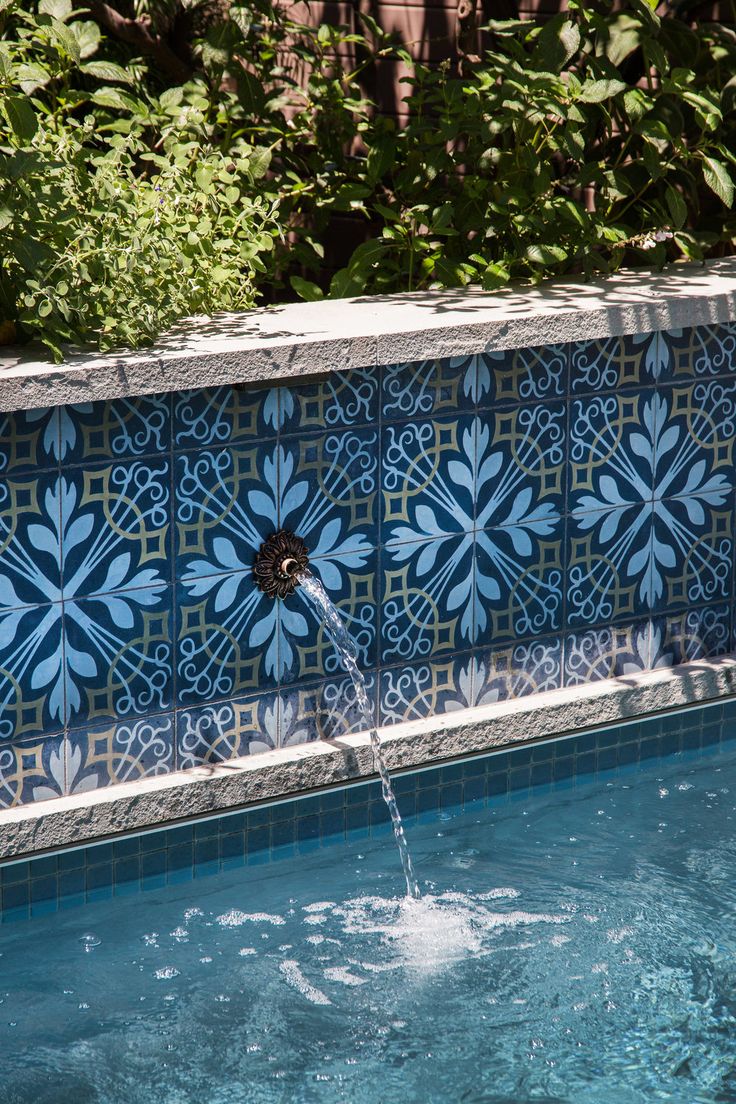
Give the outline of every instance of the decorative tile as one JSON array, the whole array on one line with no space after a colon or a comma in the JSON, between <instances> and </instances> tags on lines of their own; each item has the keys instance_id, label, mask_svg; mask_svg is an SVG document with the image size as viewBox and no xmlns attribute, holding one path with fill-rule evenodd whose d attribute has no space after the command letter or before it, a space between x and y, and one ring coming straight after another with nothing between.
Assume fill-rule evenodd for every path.
<instances>
[{"instance_id":1,"label":"decorative tile","mask_svg":"<svg viewBox=\"0 0 736 1104\"><path fill-rule=\"evenodd\" d=\"M378 432L374 429L346 430L288 441L279 451L279 525L296 531L306 543L311 557L340 556L375 547L378 543L378 497L379 483Z\"/></svg>"},{"instance_id":2,"label":"decorative tile","mask_svg":"<svg viewBox=\"0 0 736 1104\"><path fill-rule=\"evenodd\" d=\"M92 594L149 586L170 579L170 468L167 460L162 458L149 462L123 463L85 469L74 469L60 480L64 590L64 598L76 598Z\"/></svg>"},{"instance_id":3,"label":"decorative tile","mask_svg":"<svg viewBox=\"0 0 736 1104\"><path fill-rule=\"evenodd\" d=\"M657 431L655 441L656 475L653 498L683 497L701 505L724 505L727 491L734 485L733 447L736 436L736 382L715 380L706 382L699 381L686 387L662 387L657 398Z\"/></svg>"},{"instance_id":4,"label":"decorative tile","mask_svg":"<svg viewBox=\"0 0 736 1104\"><path fill-rule=\"evenodd\" d=\"M173 664L171 587L157 586L97 596L64 604L64 669L67 722L73 724L103 717L124 718L168 709L172 703Z\"/></svg>"},{"instance_id":5,"label":"decorative tile","mask_svg":"<svg viewBox=\"0 0 736 1104\"><path fill-rule=\"evenodd\" d=\"M278 388L243 387L228 385L217 388L208 388L179 392L174 396L173 419L173 443L175 449L188 449L246 442L274 434L281 422Z\"/></svg>"},{"instance_id":6,"label":"decorative tile","mask_svg":"<svg viewBox=\"0 0 736 1104\"><path fill-rule=\"evenodd\" d=\"M381 642L381 663L393 663L415 658L432 656L470 646L474 637L475 574L473 561L474 549L473 534L386 545L382 555Z\"/></svg>"},{"instance_id":7,"label":"decorative tile","mask_svg":"<svg viewBox=\"0 0 736 1104\"><path fill-rule=\"evenodd\" d=\"M60 730L66 722L61 602L45 606L25 607L16 610L0 609L0 741Z\"/></svg>"},{"instance_id":8,"label":"decorative tile","mask_svg":"<svg viewBox=\"0 0 736 1104\"><path fill-rule=\"evenodd\" d=\"M653 496L655 453L658 435L664 432L665 416L661 402L653 389L597 396L571 402L569 454L571 507L574 515L599 510L612 515L630 505L651 500Z\"/></svg>"},{"instance_id":9,"label":"decorative tile","mask_svg":"<svg viewBox=\"0 0 736 1104\"><path fill-rule=\"evenodd\" d=\"M733 541L734 509L718 510L711 504L721 496L715 495L677 498L655 502L652 550L652 601L654 610L670 610L719 601L730 598L733 584Z\"/></svg>"},{"instance_id":10,"label":"decorative tile","mask_svg":"<svg viewBox=\"0 0 736 1104\"><path fill-rule=\"evenodd\" d=\"M382 371L381 388L381 412L384 422L471 410L476 400L479 357L470 356L428 360L384 366Z\"/></svg>"},{"instance_id":11,"label":"decorative tile","mask_svg":"<svg viewBox=\"0 0 736 1104\"><path fill-rule=\"evenodd\" d=\"M441 714L467 707L470 682L469 667L471 660L468 656L432 659L409 665L381 670L380 674L379 695L379 716L381 725L395 724Z\"/></svg>"},{"instance_id":12,"label":"decorative tile","mask_svg":"<svg viewBox=\"0 0 736 1104\"><path fill-rule=\"evenodd\" d=\"M99 460L116 460L163 453L169 450L171 443L170 394L115 399L111 401L76 404L60 408L60 458L62 462L78 463Z\"/></svg>"},{"instance_id":13,"label":"decorative tile","mask_svg":"<svg viewBox=\"0 0 736 1104\"><path fill-rule=\"evenodd\" d=\"M176 587L178 704L184 706L238 696L250 690L267 690L276 686L283 663L281 641L284 626L279 615L278 602L265 596L255 586L250 570L183 580ZM298 612L299 622L287 615L287 626L306 634L307 620Z\"/></svg>"},{"instance_id":14,"label":"decorative tile","mask_svg":"<svg viewBox=\"0 0 736 1104\"><path fill-rule=\"evenodd\" d=\"M290 746L318 739L333 740L355 733L366 731L368 725L357 703L355 687L348 675L311 686L296 688L280 692L279 746ZM366 677L366 687L370 703L375 717L377 680L373 674Z\"/></svg>"},{"instance_id":15,"label":"decorative tile","mask_svg":"<svg viewBox=\"0 0 736 1104\"><path fill-rule=\"evenodd\" d=\"M281 430L283 434L304 433L375 424L378 416L379 388L379 369L368 368L353 370L347 373L332 372L326 379L279 388Z\"/></svg>"},{"instance_id":16,"label":"decorative tile","mask_svg":"<svg viewBox=\"0 0 736 1104\"><path fill-rule=\"evenodd\" d=\"M559 636L511 645L504 648L493 648L473 656L473 705L485 705L534 693L557 689L562 685L562 645Z\"/></svg>"},{"instance_id":17,"label":"decorative tile","mask_svg":"<svg viewBox=\"0 0 736 1104\"><path fill-rule=\"evenodd\" d=\"M66 794L76 794L116 784L167 774L174 770L174 714L165 714L134 721L113 723L70 732L64 744L66 775Z\"/></svg>"},{"instance_id":18,"label":"decorative tile","mask_svg":"<svg viewBox=\"0 0 736 1104\"><path fill-rule=\"evenodd\" d=\"M722 605L689 610L674 616L654 618L652 629L652 648L649 667L668 667L702 658L711 658L731 651L731 619L729 607Z\"/></svg>"},{"instance_id":19,"label":"decorative tile","mask_svg":"<svg viewBox=\"0 0 736 1104\"><path fill-rule=\"evenodd\" d=\"M61 596L61 545L60 534L62 499L62 489L57 475L43 474L33 478L0 480L0 610L16 609L21 606L58 601Z\"/></svg>"},{"instance_id":20,"label":"decorative tile","mask_svg":"<svg viewBox=\"0 0 736 1104\"><path fill-rule=\"evenodd\" d=\"M636 618L652 609L654 598L654 573L659 565L660 551L654 548L652 538L654 503L644 501L638 506L612 505L609 510L600 510L590 513L577 512L568 522L567 621L570 627L618 621L624 618Z\"/></svg>"},{"instance_id":21,"label":"decorative tile","mask_svg":"<svg viewBox=\"0 0 736 1104\"><path fill-rule=\"evenodd\" d=\"M321 582L344 622L357 648L359 666L365 670L375 666L377 656L378 596L376 591L378 554L375 550L364 554L310 559L310 569ZM322 620L302 588L298 588L291 598L278 604L280 628L280 677L284 683L342 674L342 667L332 641L322 626Z\"/></svg>"},{"instance_id":22,"label":"decorative tile","mask_svg":"<svg viewBox=\"0 0 736 1104\"><path fill-rule=\"evenodd\" d=\"M710 325L662 332L659 339L662 346L663 377L697 377L708 378L719 375L727 375L736 372L736 322L730 322L718 325Z\"/></svg>"},{"instance_id":23,"label":"decorative tile","mask_svg":"<svg viewBox=\"0 0 736 1104\"><path fill-rule=\"evenodd\" d=\"M48 735L41 739L23 740L0 744L0 808L7 808L58 797L64 795L64 770L63 739L61 735Z\"/></svg>"},{"instance_id":24,"label":"decorative tile","mask_svg":"<svg viewBox=\"0 0 736 1104\"><path fill-rule=\"evenodd\" d=\"M659 361L657 334L641 334L572 343L570 389L572 395L600 393L638 384L644 385L653 383L660 373L658 369Z\"/></svg>"},{"instance_id":25,"label":"decorative tile","mask_svg":"<svg viewBox=\"0 0 736 1104\"><path fill-rule=\"evenodd\" d=\"M565 492L566 412L564 403L545 403L502 409L480 416L476 424L477 465L476 486L476 528L524 526L535 520L549 519L564 513Z\"/></svg>"},{"instance_id":26,"label":"decorative tile","mask_svg":"<svg viewBox=\"0 0 736 1104\"><path fill-rule=\"evenodd\" d=\"M60 436L59 421L61 408L54 407L0 414L0 476L34 472L58 465Z\"/></svg>"},{"instance_id":27,"label":"decorative tile","mask_svg":"<svg viewBox=\"0 0 736 1104\"><path fill-rule=\"evenodd\" d=\"M279 448L270 446L252 446L187 453L175 458L175 505L177 552L177 576L193 586L197 580L210 575L251 569L254 555L265 538L279 527Z\"/></svg>"},{"instance_id":28,"label":"decorative tile","mask_svg":"<svg viewBox=\"0 0 736 1104\"><path fill-rule=\"evenodd\" d=\"M476 559L474 623L474 640L478 645L552 633L562 628L564 592L564 522L562 518L546 517L535 521L506 528L490 529L476 533L475 549Z\"/></svg>"},{"instance_id":29,"label":"decorative tile","mask_svg":"<svg viewBox=\"0 0 736 1104\"><path fill-rule=\"evenodd\" d=\"M201 709L180 711L177 716L177 769L187 769L195 766L218 763L272 749L278 745L278 697L274 692L207 706Z\"/></svg>"},{"instance_id":30,"label":"decorative tile","mask_svg":"<svg viewBox=\"0 0 736 1104\"><path fill-rule=\"evenodd\" d=\"M515 403L563 397L567 394L570 347L567 343L529 348L488 352L478 358L478 402L481 407L501 403L511 402Z\"/></svg>"},{"instance_id":31,"label":"decorative tile","mask_svg":"<svg viewBox=\"0 0 736 1104\"><path fill-rule=\"evenodd\" d=\"M565 640L564 686L572 686L599 680L639 673L656 665L652 660L652 637L651 622L647 620L634 622L621 626L605 626L569 634Z\"/></svg>"},{"instance_id":32,"label":"decorative tile","mask_svg":"<svg viewBox=\"0 0 736 1104\"><path fill-rule=\"evenodd\" d=\"M474 504L478 448L478 422L470 416L450 419L437 419L385 427L382 436L382 478L383 496L382 541L394 543L437 537L446 534L471 532L474 527Z\"/></svg>"}]
</instances>

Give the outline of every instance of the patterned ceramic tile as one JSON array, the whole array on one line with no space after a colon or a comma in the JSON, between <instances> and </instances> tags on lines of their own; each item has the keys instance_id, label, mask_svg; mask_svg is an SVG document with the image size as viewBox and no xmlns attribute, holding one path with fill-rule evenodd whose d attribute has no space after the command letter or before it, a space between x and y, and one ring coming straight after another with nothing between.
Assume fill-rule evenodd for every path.
<instances>
[{"instance_id":1,"label":"patterned ceramic tile","mask_svg":"<svg viewBox=\"0 0 736 1104\"><path fill-rule=\"evenodd\" d=\"M663 332L659 337L662 350L663 378L676 377L698 377L709 378L718 375L726 375L736 373L736 323L730 322L719 325L710 325Z\"/></svg>"},{"instance_id":2,"label":"patterned ceramic tile","mask_svg":"<svg viewBox=\"0 0 736 1104\"><path fill-rule=\"evenodd\" d=\"M24 607L16 610L0 609L0 741L61 729L66 722L61 602L44 606Z\"/></svg>"},{"instance_id":3,"label":"patterned ceramic tile","mask_svg":"<svg viewBox=\"0 0 736 1104\"><path fill-rule=\"evenodd\" d=\"M482 705L559 688L562 684L562 645L559 637L551 637L512 645L504 648L493 648L473 656L473 705Z\"/></svg>"},{"instance_id":4,"label":"patterned ceramic tile","mask_svg":"<svg viewBox=\"0 0 736 1104\"><path fill-rule=\"evenodd\" d=\"M280 692L279 746L287 746L303 743L318 739L333 740L355 733L365 731L367 726L362 712L357 705L355 687L347 676ZM375 716L377 679L370 674L366 679L367 694Z\"/></svg>"},{"instance_id":5,"label":"patterned ceramic tile","mask_svg":"<svg viewBox=\"0 0 736 1104\"><path fill-rule=\"evenodd\" d=\"M473 641L475 580L473 534L389 545L383 550L382 563L381 630L381 663L394 663L416 658L437 655L469 646Z\"/></svg>"},{"instance_id":6,"label":"patterned ceramic tile","mask_svg":"<svg viewBox=\"0 0 736 1104\"><path fill-rule=\"evenodd\" d=\"M720 495L702 499L688 496L655 503L652 550L652 601L654 610L672 610L730 599L733 585L733 539L734 509L718 510L712 504Z\"/></svg>"},{"instance_id":7,"label":"patterned ceramic tile","mask_svg":"<svg viewBox=\"0 0 736 1104\"><path fill-rule=\"evenodd\" d=\"M170 579L170 467L167 459L161 458L154 461L122 463L84 469L73 469L60 479L64 598L76 598L92 594L150 586Z\"/></svg>"},{"instance_id":8,"label":"patterned ceramic tile","mask_svg":"<svg viewBox=\"0 0 736 1104\"><path fill-rule=\"evenodd\" d=\"M61 408L55 407L8 413L0 413L0 476L33 472L57 466L59 460L60 434L59 421Z\"/></svg>"},{"instance_id":9,"label":"patterned ceramic tile","mask_svg":"<svg viewBox=\"0 0 736 1104\"><path fill-rule=\"evenodd\" d=\"M32 478L0 480L0 609L15 609L21 606L57 601L61 595L61 545L60 534L62 503L62 491L58 477L52 474L43 474Z\"/></svg>"},{"instance_id":10,"label":"patterned ceramic tile","mask_svg":"<svg viewBox=\"0 0 736 1104\"><path fill-rule=\"evenodd\" d=\"M173 420L173 441L175 449L187 449L248 442L271 435L278 429L281 420L278 388L241 387L228 385L223 387L185 391L174 395Z\"/></svg>"},{"instance_id":11,"label":"patterned ceramic tile","mask_svg":"<svg viewBox=\"0 0 736 1104\"><path fill-rule=\"evenodd\" d=\"M448 419L436 419L384 427L382 438L382 477L383 497L382 540L387 544L439 537L444 534L471 532L474 527L474 501L478 448L478 422L470 416Z\"/></svg>"},{"instance_id":12,"label":"patterned ceramic tile","mask_svg":"<svg viewBox=\"0 0 736 1104\"><path fill-rule=\"evenodd\" d=\"M699 381L684 387L663 387L658 394L656 420L658 429L655 440L656 477L654 484L654 498L682 497L701 504L723 505L726 499L726 490L734 485L733 448L736 437L736 381Z\"/></svg>"},{"instance_id":13,"label":"patterned ceramic tile","mask_svg":"<svg viewBox=\"0 0 736 1104\"><path fill-rule=\"evenodd\" d=\"M482 406L511 402L515 403L563 397L567 394L570 346L565 344L485 353L478 358L478 402Z\"/></svg>"},{"instance_id":14,"label":"patterned ceramic tile","mask_svg":"<svg viewBox=\"0 0 736 1104\"><path fill-rule=\"evenodd\" d=\"M652 667L652 637L651 622L647 620L634 622L621 626L604 626L569 634L565 640L564 685L568 686L584 684L588 682L639 673Z\"/></svg>"},{"instance_id":15,"label":"patterned ceramic tile","mask_svg":"<svg viewBox=\"0 0 736 1104\"><path fill-rule=\"evenodd\" d=\"M61 735L48 735L41 739L29 739L0 744L0 808L7 808L62 796L64 792L64 772L63 739Z\"/></svg>"},{"instance_id":16,"label":"patterned ceramic tile","mask_svg":"<svg viewBox=\"0 0 736 1104\"><path fill-rule=\"evenodd\" d=\"M571 402L569 451L571 508L573 513L587 513L598 510L612 516L629 505L651 500L653 496L653 475L658 434L664 432L665 419L662 404L654 389L597 396Z\"/></svg>"},{"instance_id":17,"label":"patterned ceramic tile","mask_svg":"<svg viewBox=\"0 0 736 1104\"><path fill-rule=\"evenodd\" d=\"M304 539L312 557L329 556L338 557L376 547L378 542L378 500L379 482L378 431L373 429L347 430L302 438L298 441L289 441L280 449L279 472L279 489L280 499L279 524L296 532Z\"/></svg>"},{"instance_id":18,"label":"patterned ceramic tile","mask_svg":"<svg viewBox=\"0 0 736 1104\"><path fill-rule=\"evenodd\" d=\"M379 390L379 372L376 368L355 369L348 373L332 373L325 379L281 388L279 393L281 430L283 434L305 433L375 424L378 416Z\"/></svg>"},{"instance_id":19,"label":"patterned ceramic tile","mask_svg":"<svg viewBox=\"0 0 736 1104\"><path fill-rule=\"evenodd\" d=\"M655 572L661 568L660 550L654 548L652 538L654 503L643 502L638 506L613 506L608 510L600 510L590 513L577 512L568 522L567 615L567 625L574 627L619 621L625 618L635 618L651 610L654 600Z\"/></svg>"},{"instance_id":20,"label":"patterned ceramic tile","mask_svg":"<svg viewBox=\"0 0 736 1104\"><path fill-rule=\"evenodd\" d=\"M422 418L439 414L449 414L472 409L476 399L479 358L471 356L429 360L385 366L382 372L381 410L383 421L394 421L407 418Z\"/></svg>"},{"instance_id":21,"label":"patterned ceramic tile","mask_svg":"<svg viewBox=\"0 0 736 1104\"><path fill-rule=\"evenodd\" d=\"M652 335L645 334L577 342L572 345L570 390L572 395L585 394L594 394L629 386L651 384L659 374L655 371L658 361L656 337L652 345Z\"/></svg>"},{"instance_id":22,"label":"patterned ceramic tile","mask_svg":"<svg viewBox=\"0 0 736 1104\"><path fill-rule=\"evenodd\" d=\"M369 669L376 664L378 623L378 596L376 592L378 553L374 550L363 555L347 557L323 557L310 560L310 569L323 584L330 598L334 602L358 649L358 660L362 669ZM322 626L321 620L303 589L299 588L288 600L278 603L281 631L280 675L283 682L291 682L340 675L341 667L332 642Z\"/></svg>"},{"instance_id":23,"label":"patterned ceramic tile","mask_svg":"<svg viewBox=\"0 0 736 1104\"><path fill-rule=\"evenodd\" d=\"M62 462L76 463L107 459L116 460L163 453L169 450L171 443L170 394L119 399L103 402L77 404L62 408L60 432Z\"/></svg>"},{"instance_id":24,"label":"patterned ceramic tile","mask_svg":"<svg viewBox=\"0 0 736 1104\"><path fill-rule=\"evenodd\" d=\"M67 794L75 794L111 785L169 773L174 770L174 714L153 715L137 721L120 721L111 724L95 726L84 730L72 730L64 743Z\"/></svg>"},{"instance_id":25,"label":"patterned ceramic tile","mask_svg":"<svg viewBox=\"0 0 736 1104\"><path fill-rule=\"evenodd\" d=\"M537 521L505 528L489 529L476 534L476 560L474 634L475 644L486 644L552 633L562 628L564 593L564 518L548 517Z\"/></svg>"},{"instance_id":26,"label":"patterned ceramic tile","mask_svg":"<svg viewBox=\"0 0 736 1104\"><path fill-rule=\"evenodd\" d=\"M669 667L684 662L726 654L732 647L731 619L729 606L722 605L689 610L674 616L654 618L652 629L652 650L649 666L654 667Z\"/></svg>"},{"instance_id":27,"label":"patterned ceramic tile","mask_svg":"<svg viewBox=\"0 0 736 1104\"><path fill-rule=\"evenodd\" d=\"M218 573L251 570L254 555L263 540L279 527L279 448L268 445L230 448L187 453L176 457L175 482L175 506L177 550L177 575L193 587L198 579Z\"/></svg>"},{"instance_id":28,"label":"patterned ceramic tile","mask_svg":"<svg viewBox=\"0 0 736 1104\"><path fill-rule=\"evenodd\" d=\"M469 698L472 682L471 657L465 656L432 659L381 671L379 689L379 713L381 725L395 724L465 708L470 704Z\"/></svg>"},{"instance_id":29,"label":"patterned ceramic tile","mask_svg":"<svg viewBox=\"0 0 736 1104\"><path fill-rule=\"evenodd\" d=\"M213 764L272 749L278 745L278 697L274 692L211 705L198 709L186 709L177 713L177 769L185 769L204 764Z\"/></svg>"},{"instance_id":30,"label":"patterned ceramic tile","mask_svg":"<svg viewBox=\"0 0 736 1104\"><path fill-rule=\"evenodd\" d=\"M531 522L549 519L563 514L565 493L566 409L563 403L545 403L501 409L479 417L476 424L477 468L476 481L476 528L481 529L493 527L527 527Z\"/></svg>"},{"instance_id":31,"label":"patterned ceramic tile","mask_svg":"<svg viewBox=\"0 0 736 1104\"><path fill-rule=\"evenodd\" d=\"M82 600L64 603L64 667L67 722L75 725L100 717L130 717L168 709L172 703L173 657L172 632L172 587L157 586L101 595Z\"/></svg>"}]
</instances>

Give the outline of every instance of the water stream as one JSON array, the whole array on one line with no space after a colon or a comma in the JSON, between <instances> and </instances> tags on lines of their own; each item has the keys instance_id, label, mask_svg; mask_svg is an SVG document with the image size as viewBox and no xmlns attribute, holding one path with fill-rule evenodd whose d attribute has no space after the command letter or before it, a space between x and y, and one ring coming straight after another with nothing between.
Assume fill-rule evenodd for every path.
<instances>
[{"instance_id":1,"label":"water stream","mask_svg":"<svg viewBox=\"0 0 736 1104\"><path fill-rule=\"evenodd\" d=\"M421 896L390 777L383 755L372 706L368 696L364 677L357 663L357 648L336 608L330 599L321 583L309 570L305 569L298 575L304 592L322 616L325 628L333 643L342 665L351 678L355 688L357 703L363 715L370 738L376 767L381 779L382 793L389 810L407 887L408 896L418 900Z\"/></svg>"}]
</instances>

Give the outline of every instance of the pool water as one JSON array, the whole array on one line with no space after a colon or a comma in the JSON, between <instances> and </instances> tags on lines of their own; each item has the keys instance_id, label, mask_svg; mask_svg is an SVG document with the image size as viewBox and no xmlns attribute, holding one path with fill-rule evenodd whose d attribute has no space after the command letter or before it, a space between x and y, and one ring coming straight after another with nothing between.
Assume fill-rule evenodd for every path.
<instances>
[{"instance_id":1,"label":"pool water","mask_svg":"<svg viewBox=\"0 0 736 1104\"><path fill-rule=\"evenodd\" d=\"M736 1102L736 744L730 741L707 754L682 752L555 789L550 787L409 824L409 840L424 896L418 903L402 897L403 878L391 836L341 843L265 866L245 866L204 879L58 912L0 928L0 1103L13 1104L288 1104L292 1102L524 1104L531 1101L600 1104Z\"/></svg>"}]
</instances>

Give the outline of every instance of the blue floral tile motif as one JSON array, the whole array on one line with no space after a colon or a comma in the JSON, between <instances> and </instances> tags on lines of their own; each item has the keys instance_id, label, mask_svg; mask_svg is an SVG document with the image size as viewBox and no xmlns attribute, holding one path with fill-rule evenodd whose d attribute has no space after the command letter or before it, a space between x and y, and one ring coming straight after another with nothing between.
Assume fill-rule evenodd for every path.
<instances>
[{"instance_id":1,"label":"blue floral tile motif","mask_svg":"<svg viewBox=\"0 0 736 1104\"><path fill-rule=\"evenodd\" d=\"M675 609L698 604L711 603L730 597L733 578L733 541L734 513L732 508L726 510L704 509L700 498L684 497L654 503L652 551L652 596L654 610Z\"/></svg>"},{"instance_id":2,"label":"blue floral tile motif","mask_svg":"<svg viewBox=\"0 0 736 1104\"><path fill-rule=\"evenodd\" d=\"M68 479L63 475L60 480L64 597L70 599L87 595L149 586L169 579L170 499L170 468L167 460L162 458L151 462L134 462L71 470Z\"/></svg>"},{"instance_id":3,"label":"blue floral tile motif","mask_svg":"<svg viewBox=\"0 0 736 1104\"><path fill-rule=\"evenodd\" d=\"M77 794L111 785L169 773L174 770L174 714L150 716L140 720L113 723L70 732L64 744L66 782L65 793Z\"/></svg>"},{"instance_id":4,"label":"blue floral tile motif","mask_svg":"<svg viewBox=\"0 0 736 1104\"><path fill-rule=\"evenodd\" d=\"M611 514L653 497L653 476L657 438L664 428L664 412L654 389L597 396L571 402L569 440L571 505L573 513L601 510Z\"/></svg>"},{"instance_id":5,"label":"blue floral tile motif","mask_svg":"<svg viewBox=\"0 0 736 1104\"><path fill-rule=\"evenodd\" d=\"M115 460L163 453L170 448L171 436L170 395L161 395L132 397L108 401L72 405L61 409L60 440L60 460L73 463L110 459Z\"/></svg>"},{"instance_id":6,"label":"blue floral tile motif","mask_svg":"<svg viewBox=\"0 0 736 1104\"><path fill-rule=\"evenodd\" d=\"M14 609L0 608L0 742L32 734L50 733L62 727L66 721L63 638L62 631L63 615L61 602L48 605Z\"/></svg>"},{"instance_id":7,"label":"blue floral tile motif","mask_svg":"<svg viewBox=\"0 0 736 1104\"><path fill-rule=\"evenodd\" d=\"M60 445L60 412L63 408L54 407L0 414L0 476L27 473L54 467L58 464Z\"/></svg>"},{"instance_id":8,"label":"blue floral tile motif","mask_svg":"<svg viewBox=\"0 0 736 1104\"><path fill-rule=\"evenodd\" d=\"M645 502L638 506L621 507L617 502L607 510L585 513L577 511L569 522L567 574L567 622L570 627L591 625L636 617L651 610L653 601L655 557L652 540L653 503Z\"/></svg>"},{"instance_id":9,"label":"blue floral tile motif","mask_svg":"<svg viewBox=\"0 0 736 1104\"><path fill-rule=\"evenodd\" d=\"M63 490L56 475L48 474L33 478L0 480L0 609L16 609L21 606L58 601L61 596L61 519Z\"/></svg>"},{"instance_id":10,"label":"blue floral tile motif","mask_svg":"<svg viewBox=\"0 0 736 1104\"><path fill-rule=\"evenodd\" d=\"M567 394L570 351L570 345L558 344L528 348L488 352L478 358L478 402L481 407L498 403L516 403L563 397Z\"/></svg>"},{"instance_id":11,"label":"blue floral tile motif","mask_svg":"<svg viewBox=\"0 0 736 1104\"><path fill-rule=\"evenodd\" d=\"M709 378L720 375L731 375L736 372L736 322L665 331L657 335L661 350L662 378L684 377Z\"/></svg>"},{"instance_id":12,"label":"blue floral tile motif","mask_svg":"<svg viewBox=\"0 0 736 1104\"><path fill-rule=\"evenodd\" d=\"M641 334L577 342L572 345L570 390L572 395L583 394L594 394L635 385L644 385L654 383L661 373L657 335Z\"/></svg>"},{"instance_id":13,"label":"blue floral tile motif","mask_svg":"<svg viewBox=\"0 0 736 1104\"><path fill-rule=\"evenodd\" d=\"M703 658L709 658L728 653L732 648L731 615L728 605L718 605L689 610L673 616L655 618L652 624L652 647L649 662L650 667L668 667Z\"/></svg>"},{"instance_id":14,"label":"blue floral tile motif","mask_svg":"<svg viewBox=\"0 0 736 1104\"><path fill-rule=\"evenodd\" d=\"M0 744L0 808L7 808L63 796L65 790L63 738L60 734L39 739L29 739Z\"/></svg>"},{"instance_id":15,"label":"blue floral tile motif","mask_svg":"<svg viewBox=\"0 0 736 1104\"><path fill-rule=\"evenodd\" d=\"M379 716L381 725L396 724L466 708L472 703L472 660L470 656L431 659L413 664L385 669L380 672L379 695Z\"/></svg>"},{"instance_id":16,"label":"blue floral tile motif","mask_svg":"<svg viewBox=\"0 0 736 1104\"><path fill-rule=\"evenodd\" d=\"M504 408L480 416L476 422L477 471L476 478L476 528L505 527L526 527L536 521L550 521L563 513L565 484L566 409L563 403L548 403Z\"/></svg>"},{"instance_id":17,"label":"blue floral tile motif","mask_svg":"<svg viewBox=\"0 0 736 1104\"><path fill-rule=\"evenodd\" d=\"M367 368L353 370L348 373L332 373L325 379L279 388L280 426L282 434L305 433L375 424L378 414L379 390L379 373L377 369Z\"/></svg>"},{"instance_id":18,"label":"blue floral tile motif","mask_svg":"<svg viewBox=\"0 0 736 1104\"><path fill-rule=\"evenodd\" d=\"M475 510L474 502L478 461L478 424L471 416L452 419L438 419L384 427L383 436L382 476L383 496L382 541L393 544L473 530Z\"/></svg>"},{"instance_id":19,"label":"blue floral tile motif","mask_svg":"<svg viewBox=\"0 0 736 1104\"><path fill-rule=\"evenodd\" d=\"M633 622L620 626L603 626L568 634L565 641L564 686L571 686L599 680L639 673L658 665L652 662L652 635L651 622L646 620Z\"/></svg>"},{"instance_id":20,"label":"blue floral tile motif","mask_svg":"<svg viewBox=\"0 0 736 1104\"><path fill-rule=\"evenodd\" d=\"M219 763L275 748L278 743L278 698L275 692L209 705L199 709L188 709L180 711L177 716L177 769L187 769L198 765Z\"/></svg>"},{"instance_id":21,"label":"blue floral tile motif","mask_svg":"<svg viewBox=\"0 0 736 1104\"><path fill-rule=\"evenodd\" d=\"M463 535L387 545L383 555L381 615L381 663L392 663L454 651L474 641L474 606L476 579L474 567L474 542L472 533Z\"/></svg>"},{"instance_id":22,"label":"blue floral tile motif","mask_svg":"<svg viewBox=\"0 0 736 1104\"><path fill-rule=\"evenodd\" d=\"M76 724L99 717L124 718L168 709L172 703L173 657L172 634L172 588L162 585L94 596L83 600L64 602L64 665L59 667L58 678L64 677L67 723Z\"/></svg>"},{"instance_id":23,"label":"blue floral tile motif","mask_svg":"<svg viewBox=\"0 0 736 1104\"><path fill-rule=\"evenodd\" d=\"M350 679L344 676L313 685L284 690L280 692L279 746L290 746L318 739L330 740L365 731L367 727L366 721L357 703L355 689ZM366 687L370 703L375 713L377 680L375 676L366 676Z\"/></svg>"},{"instance_id":24,"label":"blue floral tile motif","mask_svg":"<svg viewBox=\"0 0 736 1104\"><path fill-rule=\"evenodd\" d=\"M383 368L381 384L381 412L384 422L449 413L471 409L476 401L480 358L476 356L455 357L389 365Z\"/></svg>"},{"instance_id":25,"label":"blue floral tile motif","mask_svg":"<svg viewBox=\"0 0 736 1104\"><path fill-rule=\"evenodd\" d=\"M475 541L476 561L474 622L473 638L475 643L485 644L551 633L562 627L564 590L564 519L550 517L519 525L477 532Z\"/></svg>"},{"instance_id":26,"label":"blue floral tile motif","mask_svg":"<svg viewBox=\"0 0 736 1104\"><path fill-rule=\"evenodd\" d=\"M188 449L249 442L268 436L279 428L282 419L278 388L224 386L179 392L174 396L173 419L173 437L174 449Z\"/></svg>"},{"instance_id":27,"label":"blue floral tile motif","mask_svg":"<svg viewBox=\"0 0 736 1104\"><path fill-rule=\"evenodd\" d=\"M736 381L697 382L685 387L663 387L658 394L657 401L655 449L656 472L652 496L657 499L677 496L709 505L723 505L723 492L734 485L734 441L736 437Z\"/></svg>"},{"instance_id":28,"label":"blue floral tile motif","mask_svg":"<svg viewBox=\"0 0 736 1104\"><path fill-rule=\"evenodd\" d=\"M473 705L484 705L560 688L562 684L562 645L559 637L549 637L476 653L473 659Z\"/></svg>"}]
</instances>

